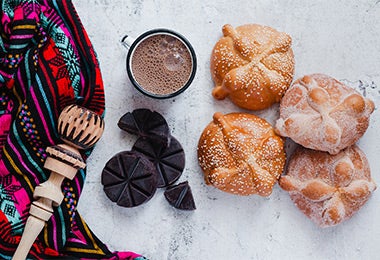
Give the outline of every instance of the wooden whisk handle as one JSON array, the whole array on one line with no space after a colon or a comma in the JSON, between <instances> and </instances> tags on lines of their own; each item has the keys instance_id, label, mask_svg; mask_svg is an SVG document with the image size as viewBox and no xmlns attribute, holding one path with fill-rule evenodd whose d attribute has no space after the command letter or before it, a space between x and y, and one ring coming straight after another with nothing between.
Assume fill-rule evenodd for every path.
<instances>
[{"instance_id":1,"label":"wooden whisk handle","mask_svg":"<svg viewBox=\"0 0 380 260\"><path fill-rule=\"evenodd\" d=\"M66 178L73 179L79 169L83 169L86 165L77 149L88 148L97 142L103 132L104 126L102 119L96 114L84 108L73 105L64 109L60 116L58 124L58 128L61 138L68 144L60 144L46 149L48 156L43 167L51 171L49 179L36 187L32 197L36 200L31 203L29 214L21 240L13 257L14 260L25 260L35 240L43 228L45 224L50 218L54 211L53 207L59 206L64 198L61 189L62 182Z\"/></svg>"},{"instance_id":2,"label":"wooden whisk handle","mask_svg":"<svg viewBox=\"0 0 380 260\"><path fill-rule=\"evenodd\" d=\"M35 240L43 228L45 224L50 218L53 213L53 206L56 207L60 205L63 199L63 195L61 191L61 186L64 178L73 179L79 168L83 168L86 166L81 157L77 149L64 144L59 145L54 147L48 147L46 152L50 155L46 160L44 167L52 171L48 180L37 186L33 194L34 201L32 202L29 213L30 215L27 220L22 238L13 257L16 260L22 260L26 258L29 251Z\"/></svg>"}]
</instances>

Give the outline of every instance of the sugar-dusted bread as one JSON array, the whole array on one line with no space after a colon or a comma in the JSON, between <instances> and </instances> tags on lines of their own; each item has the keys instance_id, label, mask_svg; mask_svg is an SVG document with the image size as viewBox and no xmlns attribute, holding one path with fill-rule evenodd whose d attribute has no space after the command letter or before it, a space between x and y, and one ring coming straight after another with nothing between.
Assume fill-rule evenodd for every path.
<instances>
[{"instance_id":1,"label":"sugar-dusted bread","mask_svg":"<svg viewBox=\"0 0 380 260\"><path fill-rule=\"evenodd\" d=\"M296 206L307 216L317 224L322 227L327 227L336 225L352 217L366 202L369 198L372 192L376 189L376 185L371 177L369 165L365 155L356 145L343 149L338 155L330 155L329 153L312 150L299 146L293 154L290 160L286 171L286 175L282 176L279 181L280 186L289 193Z\"/></svg>"},{"instance_id":2,"label":"sugar-dusted bread","mask_svg":"<svg viewBox=\"0 0 380 260\"><path fill-rule=\"evenodd\" d=\"M283 136L289 137L302 146L315 150L324 151L334 154L345 148L354 144L364 134L368 127L370 114L374 111L374 103L353 89L334 79L326 75L320 74L311 74L295 81L281 100L280 111L280 117L276 123L276 131Z\"/></svg>"},{"instance_id":3,"label":"sugar-dusted bread","mask_svg":"<svg viewBox=\"0 0 380 260\"><path fill-rule=\"evenodd\" d=\"M223 26L223 36L216 44L212 52L210 64L212 77L215 84L212 94L217 99L223 99L227 97L238 106L246 109L255 110L264 109L279 101L287 89L290 85L293 78L294 66L294 56L291 47L292 38L287 34L278 31L270 27L256 24L249 24L240 26L235 28L228 24Z\"/></svg>"},{"instance_id":4,"label":"sugar-dusted bread","mask_svg":"<svg viewBox=\"0 0 380 260\"><path fill-rule=\"evenodd\" d=\"M207 184L212 185L223 191L240 195L244 195L257 194L263 196L269 196L275 183L276 183L283 170L285 162L285 156L283 139L275 134L274 130L270 124L263 119L251 114L243 113L232 113L224 115L221 113L215 113L213 117L213 121L206 127L201 135L198 145L198 155L199 163L204 173L205 180Z\"/></svg>"}]
</instances>

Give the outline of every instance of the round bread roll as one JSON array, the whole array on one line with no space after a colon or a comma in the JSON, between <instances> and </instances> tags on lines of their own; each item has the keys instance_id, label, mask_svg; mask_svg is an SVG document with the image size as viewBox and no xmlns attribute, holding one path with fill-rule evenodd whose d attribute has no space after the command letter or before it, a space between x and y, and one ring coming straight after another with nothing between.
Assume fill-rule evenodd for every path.
<instances>
[{"instance_id":1,"label":"round bread roll","mask_svg":"<svg viewBox=\"0 0 380 260\"><path fill-rule=\"evenodd\" d=\"M275 134L274 130L270 124L265 120L254 115L243 113L232 113L224 115L218 112L213 115L213 120L204 130L200 138L198 145L198 155L199 163L204 173L205 180L208 185L213 185L220 190L231 193L241 195L246 195L257 194L263 196L269 196L275 183L276 183L283 170L285 162L285 156L283 139Z\"/></svg>"},{"instance_id":2,"label":"round bread roll","mask_svg":"<svg viewBox=\"0 0 380 260\"><path fill-rule=\"evenodd\" d=\"M336 225L352 217L365 203L369 198L372 192L376 189L376 185L371 177L369 165L365 155L355 144L335 155L324 152L312 150L299 146L290 159L285 175L280 178L279 183L282 188L289 192L291 198L295 204L304 214L321 227L327 227Z\"/></svg>"},{"instance_id":3,"label":"round bread roll","mask_svg":"<svg viewBox=\"0 0 380 260\"><path fill-rule=\"evenodd\" d=\"M212 52L211 59L211 72L215 85L212 94L216 99L223 99L228 96L233 103L240 107L251 110L259 110L267 108L273 104L280 101L285 92L290 85L293 78L294 66L294 56L291 47L291 37L287 34L276 30L270 27L254 24L249 24L240 26L235 29L228 24L223 26L223 37L217 42Z\"/></svg>"},{"instance_id":4,"label":"round bread roll","mask_svg":"<svg viewBox=\"0 0 380 260\"><path fill-rule=\"evenodd\" d=\"M368 127L370 114L374 111L374 103L370 100L360 95L357 91L326 75L320 74L312 74L297 80L289 89L281 101L280 110L280 117L276 123L276 131L283 136L289 137L299 144L305 147L316 150L329 152L331 154L336 154L341 150L354 144L365 132Z\"/></svg>"}]
</instances>

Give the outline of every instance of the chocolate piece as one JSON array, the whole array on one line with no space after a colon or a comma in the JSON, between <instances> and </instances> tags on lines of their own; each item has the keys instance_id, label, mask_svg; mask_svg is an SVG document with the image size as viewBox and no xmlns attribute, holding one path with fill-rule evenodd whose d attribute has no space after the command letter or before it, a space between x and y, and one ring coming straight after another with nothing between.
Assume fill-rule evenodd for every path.
<instances>
[{"instance_id":1,"label":"chocolate piece","mask_svg":"<svg viewBox=\"0 0 380 260\"><path fill-rule=\"evenodd\" d=\"M193 196L192 195L191 189L187 181L186 181L176 185L172 186L167 189L164 193L165 198L166 198L170 205L171 205L176 208L184 210L195 210L196 208Z\"/></svg>"},{"instance_id":2,"label":"chocolate piece","mask_svg":"<svg viewBox=\"0 0 380 260\"><path fill-rule=\"evenodd\" d=\"M136 151L141 153L147 157L154 164L157 171L157 187L161 188L166 187L174 183L181 175L185 166L185 155L182 147L178 140L173 137L171 137L170 145L167 147L157 143L151 142L140 137L133 146L132 151Z\"/></svg>"},{"instance_id":3,"label":"chocolate piece","mask_svg":"<svg viewBox=\"0 0 380 260\"><path fill-rule=\"evenodd\" d=\"M168 146L170 141L170 131L167 123L164 117L157 112L142 108L144 109L137 109L132 112L127 113L121 117L118 123L119 128L129 133L137 135L140 137L159 143L165 146Z\"/></svg>"},{"instance_id":4,"label":"chocolate piece","mask_svg":"<svg viewBox=\"0 0 380 260\"><path fill-rule=\"evenodd\" d=\"M102 172L102 176L101 180L104 187L104 191L110 200L117 203L117 205L125 207L132 207L137 206L147 201L153 197L157 187L157 181L156 172L152 163L146 158L140 154L132 151L124 151L113 156L106 164Z\"/></svg>"}]
</instances>

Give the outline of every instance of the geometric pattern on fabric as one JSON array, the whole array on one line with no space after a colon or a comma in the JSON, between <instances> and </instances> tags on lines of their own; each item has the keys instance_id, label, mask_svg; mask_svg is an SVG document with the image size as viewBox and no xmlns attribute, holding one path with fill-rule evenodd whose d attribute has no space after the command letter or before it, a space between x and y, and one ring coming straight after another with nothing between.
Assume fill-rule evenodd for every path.
<instances>
[{"instance_id":1,"label":"geometric pattern on fabric","mask_svg":"<svg viewBox=\"0 0 380 260\"><path fill-rule=\"evenodd\" d=\"M71 1L67 0L0 0L2 8L1 17L0 60L0 259L11 259L21 238L32 200L35 187L48 179L50 172L42 167L47 157L46 148L61 143L58 137L56 126L58 117L63 108L73 103L87 108L102 116L105 108L104 87L96 54ZM58 206L31 248L28 257L35 259L65 259L85 258L90 259L144 259L140 255L130 252L111 252L91 231L76 209L86 177L86 169L78 171L73 180L65 180L62 185L64 200L62 204ZM85 161L92 150L82 151L82 156Z\"/></svg>"}]
</instances>

